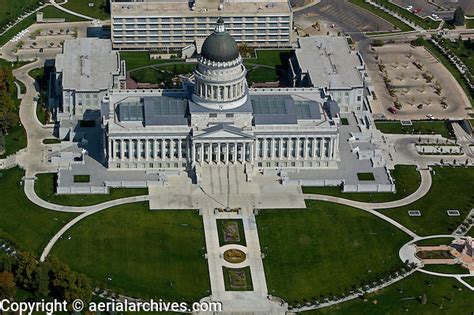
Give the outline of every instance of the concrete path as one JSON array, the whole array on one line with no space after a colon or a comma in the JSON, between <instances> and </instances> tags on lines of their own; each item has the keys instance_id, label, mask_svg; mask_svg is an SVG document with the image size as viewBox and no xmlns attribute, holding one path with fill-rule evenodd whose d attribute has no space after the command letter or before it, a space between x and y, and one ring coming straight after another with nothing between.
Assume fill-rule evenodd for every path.
<instances>
[{"instance_id":1,"label":"concrete path","mask_svg":"<svg viewBox=\"0 0 474 315\"><path fill-rule=\"evenodd\" d=\"M202 212L206 240L207 256L211 286L211 296L203 300L216 301L221 302L223 307L223 314L236 314L242 312L250 312L254 314L285 314L287 305L277 300L272 300L269 298L262 258L261 250L255 218L252 209L243 209L240 213L232 212L219 212L215 213L213 209L203 209ZM238 245L228 245L220 246L216 219L235 219L242 220L246 242L246 246ZM225 286L223 270L223 266L233 268L237 268L250 267L253 289L253 291L226 291ZM223 255L224 251L231 248L240 249L246 253L246 260L238 264L232 264L223 260Z\"/></svg>"}]
</instances>

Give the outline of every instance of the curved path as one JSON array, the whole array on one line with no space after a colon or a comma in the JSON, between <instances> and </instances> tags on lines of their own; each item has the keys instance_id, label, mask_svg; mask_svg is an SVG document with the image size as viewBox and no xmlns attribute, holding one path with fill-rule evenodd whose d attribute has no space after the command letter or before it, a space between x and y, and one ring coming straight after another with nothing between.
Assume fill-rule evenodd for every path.
<instances>
[{"instance_id":1,"label":"curved path","mask_svg":"<svg viewBox=\"0 0 474 315\"><path fill-rule=\"evenodd\" d=\"M89 20L96 20L95 18L84 15L71 10L65 8L60 5L53 0L50 1L50 2L53 6L62 11L75 16ZM66 1L64 1L64 2L60 4L64 4L68 2Z\"/></svg>"}]
</instances>

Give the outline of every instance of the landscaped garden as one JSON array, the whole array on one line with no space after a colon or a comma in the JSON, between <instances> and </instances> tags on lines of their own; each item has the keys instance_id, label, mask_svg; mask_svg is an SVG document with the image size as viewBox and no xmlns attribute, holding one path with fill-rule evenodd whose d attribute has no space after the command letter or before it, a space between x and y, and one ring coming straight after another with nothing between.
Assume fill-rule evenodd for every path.
<instances>
[{"instance_id":1,"label":"landscaped garden","mask_svg":"<svg viewBox=\"0 0 474 315\"><path fill-rule=\"evenodd\" d=\"M32 252L39 256L44 247L52 236L64 225L70 220L76 216L77 214L59 212L47 210L37 206L29 201L23 192L23 188L21 180L25 173L17 167L12 169L0 171L0 190L2 194L0 210L0 231L5 233L23 248Z\"/></svg>"},{"instance_id":2,"label":"landscaped garden","mask_svg":"<svg viewBox=\"0 0 474 315\"><path fill-rule=\"evenodd\" d=\"M377 128L383 133L390 134L421 134L419 135L428 134L439 134L446 138L454 138L454 134L451 126L449 121L412 121L412 125L406 126L402 125L399 121L376 121L375 123Z\"/></svg>"},{"instance_id":3,"label":"landscaped garden","mask_svg":"<svg viewBox=\"0 0 474 315\"><path fill-rule=\"evenodd\" d=\"M303 187L303 192L306 193L328 195L359 201L368 202L383 202L397 200L401 199L411 194L417 190L421 182L421 177L415 166L398 165L390 172L395 182L396 189L396 193L346 193L342 192L340 187Z\"/></svg>"},{"instance_id":4,"label":"landscaped garden","mask_svg":"<svg viewBox=\"0 0 474 315\"><path fill-rule=\"evenodd\" d=\"M151 65L156 65L162 63L173 61L183 61L174 59L173 60L161 59L150 59L150 55L148 51L130 51L128 52L120 52L120 58L126 62L127 71L131 71L139 68Z\"/></svg>"},{"instance_id":5,"label":"landscaped garden","mask_svg":"<svg viewBox=\"0 0 474 315\"><path fill-rule=\"evenodd\" d=\"M417 314L421 315L446 314L469 314L474 307L473 293L456 280L451 278L437 277L417 272L415 274L373 294L366 295L362 298L346 302L335 306L313 311L301 313L305 315L328 314L345 314L349 315L356 314Z\"/></svg>"},{"instance_id":6,"label":"landscaped garden","mask_svg":"<svg viewBox=\"0 0 474 315\"><path fill-rule=\"evenodd\" d=\"M469 168L435 167L432 177L432 185L430 191L423 197L410 205L399 208L380 210L380 212L392 218L420 235L449 234L453 232L464 219L470 210L474 205L474 192L471 185L467 184L474 182L474 168ZM451 217L446 214L448 209L456 209L460 211L460 216ZM417 210L421 211L421 216L417 217L410 217L407 212L410 210Z\"/></svg>"},{"instance_id":7,"label":"landscaped garden","mask_svg":"<svg viewBox=\"0 0 474 315\"><path fill-rule=\"evenodd\" d=\"M250 267L238 268L231 268L223 267L224 280L225 286L226 291L252 291L253 287L250 269Z\"/></svg>"},{"instance_id":8,"label":"landscaped garden","mask_svg":"<svg viewBox=\"0 0 474 315\"><path fill-rule=\"evenodd\" d=\"M435 265L428 264L423 267L424 270L441 273L446 274L469 274L469 270L465 268L458 264L450 265L445 264Z\"/></svg>"},{"instance_id":9,"label":"landscaped garden","mask_svg":"<svg viewBox=\"0 0 474 315\"><path fill-rule=\"evenodd\" d=\"M85 21L85 19L68 13L61 10L53 6L48 6L41 10L42 13L43 11L43 17L47 19L50 18L64 18L65 22L72 22Z\"/></svg>"},{"instance_id":10,"label":"landscaped garden","mask_svg":"<svg viewBox=\"0 0 474 315\"><path fill-rule=\"evenodd\" d=\"M243 60L248 72L247 79L250 85L255 82L268 82L285 81L288 68L289 59L294 52L291 50L255 50L256 58L247 58Z\"/></svg>"},{"instance_id":11,"label":"landscaped garden","mask_svg":"<svg viewBox=\"0 0 474 315\"><path fill-rule=\"evenodd\" d=\"M83 195L79 194L69 195L56 195L56 174L48 173L46 174L40 174L36 175L37 179L35 185L35 191L40 198L48 202L55 204L71 206L86 206L93 205L108 201L127 197L144 195L148 194L148 188L110 188L109 194L97 194L89 195L91 194Z\"/></svg>"},{"instance_id":12,"label":"landscaped garden","mask_svg":"<svg viewBox=\"0 0 474 315\"><path fill-rule=\"evenodd\" d=\"M169 301L197 301L210 294L207 262L204 257L206 251L202 219L195 211L149 211L147 203L136 203L109 209L89 217L73 227L58 242L53 249L52 254L69 264L73 270L79 271L117 291L144 298L159 298Z\"/></svg>"},{"instance_id":13,"label":"landscaped garden","mask_svg":"<svg viewBox=\"0 0 474 315\"><path fill-rule=\"evenodd\" d=\"M263 261L270 294L281 297L292 305L316 299L320 300L344 293L381 279L404 266L397 253L402 246L411 238L390 224L364 211L346 206L325 202L307 201L308 210L262 210L256 218L261 246L265 257Z\"/></svg>"},{"instance_id":14,"label":"landscaped garden","mask_svg":"<svg viewBox=\"0 0 474 315\"><path fill-rule=\"evenodd\" d=\"M38 6L39 0L23 0L19 1L5 0L0 0L0 8L2 8L0 11L0 28L4 26L10 22L13 22L18 17L25 13L24 12L28 10L32 10Z\"/></svg>"},{"instance_id":15,"label":"landscaped garden","mask_svg":"<svg viewBox=\"0 0 474 315\"><path fill-rule=\"evenodd\" d=\"M236 244L246 246L245 234L244 233L243 223L241 219L217 219L217 226L220 246L231 244Z\"/></svg>"}]
</instances>

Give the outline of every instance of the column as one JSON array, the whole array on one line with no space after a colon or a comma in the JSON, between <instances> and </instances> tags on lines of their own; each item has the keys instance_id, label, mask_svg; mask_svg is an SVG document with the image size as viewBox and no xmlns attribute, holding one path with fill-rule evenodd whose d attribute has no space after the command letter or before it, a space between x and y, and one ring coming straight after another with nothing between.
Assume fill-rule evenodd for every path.
<instances>
[{"instance_id":1,"label":"column","mask_svg":"<svg viewBox=\"0 0 474 315\"><path fill-rule=\"evenodd\" d=\"M161 140L161 156L162 160L166 159L166 142L164 138L162 139Z\"/></svg>"},{"instance_id":2,"label":"column","mask_svg":"<svg viewBox=\"0 0 474 315\"><path fill-rule=\"evenodd\" d=\"M250 143L250 146L249 151L250 149L249 156L250 154L249 159L251 164L253 164L254 160L254 146L256 142L255 141Z\"/></svg>"},{"instance_id":3,"label":"column","mask_svg":"<svg viewBox=\"0 0 474 315\"><path fill-rule=\"evenodd\" d=\"M309 144L308 138L305 138L304 141L304 148L303 155L304 159L307 159L308 157L308 142Z\"/></svg>"},{"instance_id":4,"label":"column","mask_svg":"<svg viewBox=\"0 0 474 315\"><path fill-rule=\"evenodd\" d=\"M229 162L229 144L227 141L226 146L225 160L225 164L228 164Z\"/></svg>"},{"instance_id":5,"label":"column","mask_svg":"<svg viewBox=\"0 0 474 315\"><path fill-rule=\"evenodd\" d=\"M233 158L233 162L236 163L237 161L237 142L235 142L234 145Z\"/></svg>"},{"instance_id":6,"label":"column","mask_svg":"<svg viewBox=\"0 0 474 315\"><path fill-rule=\"evenodd\" d=\"M334 154L333 153L334 143L334 139L332 136L330 139L329 146L330 150L329 148L329 158L332 159L333 159Z\"/></svg>"},{"instance_id":7,"label":"column","mask_svg":"<svg viewBox=\"0 0 474 315\"><path fill-rule=\"evenodd\" d=\"M299 137L296 139L295 154L296 159L299 159L300 157L300 139Z\"/></svg>"},{"instance_id":8,"label":"column","mask_svg":"<svg viewBox=\"0 0 474 315\"><path fill-rule=\"evenodd\" d=\"M130 159L135 159L135 143L134 139L130 139L129 142L130 143L129 148L129 155Z\"/></svg>"},{"instance_id":9,"label":"column","mask_svg":"<svg viewBox=\"0 0 474 315\"><path fill-rule=\"evenodd\" d=\"M181 159L182 157L182 142L181 137L178 141L178 159Z\"/></svg>"},{"instance_id":10,"label":"column","mask_svg":"<svg viewBox=\"0 0 474 315\"><path fill-rule=\"evenodd\" d=\"M319 143L319 155L321 159L324 159L324 153L323 155L324 149L324 138L320 138Z\"/></svg>"},{"instance_id":11,"label":"column","mask_svg":"<svg viewBox=\"0 0 474 315\"><path fill-rule=\"evenodd\" d=\"M148 160L150 159L150 147L149 143L150 141L149 139L145 139L146 143L145 141L145 159Z\"/></svg>"},{"instance_id":12,"label":"column","mask_svg":"<svg viewBox=\"0 0 474 315\"><path fill-rule=\"evenodd\" d=\"M153 142L153 159L156 160L157 160L157 152L158 154L157 145L157 139L154 139Z\"/></svg>"},{"instance_id":13,"label":"column","mask_svg":"<svg viewBox=\"0 0 474 315\"><path fill-rule=\"evenodd\" d=\"M125 146L124 141L122 138L120 141L120 159L123 160L124 160L125 154L124 155L124 150Z\"/></svg>"},{"instance_id":14,"label":"column","mask_svg":"<svg viewBox=\"0 0 474 315\"><path fill-rule=\"evenodd\" d=\"M221 145L220 141L217 145L217 159L216 157L217 164L220 164L221 162Z\"/></svg>"},{"instance_id":15,"label":"column","mask_svg":"<svg viewBox=\"0 0 474 315\"><path fill-rule=\"evenodd\" d=\"M316 157L316 146L317 142L316 138L312 138L312 159L314 160Z\"/></svg>"},{"instance_id":16,"label":"column","mask_svg":"<svg viewBox=\"0 0 474 315\"><path fill-rule=\"evenodd\" d=\"M169 144L169 155L170 159L174 159L174 151L175 153L174 144L174 139L170 139Z\"/></svg>"},{"instance_id":17,"label":"column","mask_svg":"<svg viewBox=\"0 0 474 315\"><path fill-rule=\"evenodd\" d=\"M278 154L279 159L282 159L283 157L283 138L279 138L279 156Z\"/></svg>"},{"instance_id":18,"label":"column","mask_svg":"<svg viewBox=\"0 0 474 315\"><path fill-rule=\"evenodd\" d=\"M287 150L286 155L287 159L290 159L291 157L291 138L288 138L287 140L286 147L287 145Z\"/></svg>"},{"instance_id":19,"label":"column","mask_svg":"<svg viewBox=\"0 0 474 315\"><path fill-rule=\"evenodd\" d=\"M263 159L266 159L267 157L267 140L265 137L263 140L263 145L262 143L263 148L263 152L262 155Z\"/></svg>"},{"instance_id":20,"label":"column","mask_svg":"<svg viewBox=\"0 0 474 315\"><path fill-rule=\"evenodd\" d=\"M109 139L108 144L108 160L114 159L113 158L113 154L112 150L113 144L113 140L111 139Z\"/></svg>"},{"instance_id":21,"label":"column","mask_svg":"<svg viewBox=\"0 0 474 315\"><path fill-rule=\"evenodd\" d=\"M273 138L271 140L271 159L274 160L276 155L276 140L277 139Z\"/></svg>"},{"instance_id":22,"label":"column","mask_svg":"<svg viewBox=\"0 0 474 315\"><path fill-rule=\"evenodd\" d=\"M196 145L193 141L192 146L192 155L191 160L193 164L196 162L197 162L196 155Z\"/></svg>"}]
</instances>

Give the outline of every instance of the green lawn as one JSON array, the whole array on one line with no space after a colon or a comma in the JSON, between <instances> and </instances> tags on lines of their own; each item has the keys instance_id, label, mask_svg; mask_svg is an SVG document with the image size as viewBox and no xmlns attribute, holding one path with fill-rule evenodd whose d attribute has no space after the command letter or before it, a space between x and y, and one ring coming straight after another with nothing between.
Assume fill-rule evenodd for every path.
<instances>
[{"instance_id":1,"label":"green lawn","mask_svg":"<svg viewBox=\"0 0 474 315\"><path fill-rule=\"evenodd\" d=\"M466 28L470 28L468 29L474 28L474 19L466 19Z\"/></svg>"},{"instance_id":2,"label":"green lawn","mask_svg":"<svg viewBox=\"0 0 474 315\"><path fill-rule=\"evenodd\" d=\"M255 50L256 58L248 58L244 59L244 64L248 71L247 79L250 85L253 82L271 82L278 81L287 71L289 58L295 52L292 50ZM269 67L262 67L267 66Z\"/></svg>"},{"instance_id":3,"label":"green lawn","mask_svg":"<svg viewBox=\"0 0 474 315\"><path fill-rule=\"evenodd\" d=\"M116 188L111 188L109 194L85 195L55 195L55 174L47 173L49 174L38 174L37 177L38 178L35 184L35 191L40 198L44 200L55 204L71 206L86 206L98 204L104 202L121 198L148 194L148 190L145 188L132 188L126 189Z\"/></svg>"},{"instance_id":4,"label":"green lawn","mask_svg":"<svg viewBox=\"0 0 474 315\"><path fill-rule=\"evenodd\" d=\"M174 61L172 60L168 62L175 64L161 65L157 65L152 67L140 69L131 72L131 76L135 81L145 83L157 84L165 82L165 84L170 85L167 87L171 87L171 79L176 76L180 74L191 74L195 66L195 63L187 63L183 61Z\"/></svg>"},{"instance_id":5,"label":"green lawn","mask_svg":"<svg viewBox=\"0 0 474 315\"><path fill-rule=\"evenodd\" d=\"M16 152L26 147L27 145L27 137L26 132L22 125L18 124L17 126L13 127L5 137L5 153L2 155L0 155L0 158L3 158Z\"/></svg>"},{"instance_id":6,"label":"green lawn","mask_svg":"<svg viewBox=\"0 0 474 315\"><path fill-rule=\"evenodd\" d=\"M434 167L435 174L433 177L433 183L431 188L427 195L415 202L407 206L399 208L380 210L380 212L392 218L421 235L444 234L450 234L464 219L467 214L474 205L474 191L469 183L474 182L474 168L466 168ZM408 217L407 210L419 210L423 213L421 217ZM461 215L458 217L449 217L446 212L449 209L458 209Z\"/></svg>"},{"instance_id":7,"label":"green lawn","mask_svg":"<svg viewBox=\"0 0 474 315\"><path fill-rule=\"evenodd\" d=\"M374 14L382 18L390 23L395 27L401 31L412 31L413 29L408 25L396 18L384 11L368 3L363 0L349 0L349 2L362 8L373 13Z\"/></svg>"},{"instance_id":8,"label":"green lawn","mask_svg":"<svg viewBox=\"0 0 474 315\"><path fill-rule=\"evenodd\" d=\"M469 274L469 271L465 268L458 264L454 264L456 265L425 265L423 268L424 270L442 273L445 274Z\"/></svg>"},{"instance_id":9,"label":"green lawn","mask_svg":"<svg viewBox=\"0 0 474 315\"><path fill-rule=\"evenodd\" d=\"M8 21L13 21L19 16L23 14L26 10L35 8L39 0L22 0L18 1L12 0L0 0L0 7L2 8L0 11L0 27L8 23Z\"/></svg>"},{"instance_id":10,"label":"green lawn","mask_svg":"<svg viewBox=\"0 0 474 315\"><path fill-rule=\"evenodd\" d=\"M1 202L0 213L0 231L7 233L11 238L23 248L31 251L39 255L51 237L66 223L77 215L66 213L46 210L39 207L30 202L24 194L23 188L20 184L21 179L24 175L24 172L17 168L0 171L0 198Z\"/></svg>"},{"instance_id":11,"label":"green lawn","mask_svg":"<svg viewBox=\"0 0 474 315\"><path fill-rule=\"evenodd\" d=\"M474 41L468 41L456 40L454 43L449 40L442 40L443 46L448 48L452 52L456 54L465 64L472 73L474 73Z\"/></svg>"},{"instance_id":12,"label":"green lawn","mask_svg":"<svg viewBox=\"0 0 474 315\"><path fill-rule=\"evenodd\" d=\"M131 51L129 52L120 52L121 60L125 60L126 62L127 71L129 71L142 67L150 65L154 65L162 63L176 61L180 61L175 59L171 60L167 59L150 59L149 52L147 51Z\"/></svg>"},{"instance_id":13,"label":"green lawn","mask_svg":"<svg viewBox=\"0 0 474 315\"><path fill-rule=\"evenodd\" d=\"M374 174L372 173L357 173L358 180L363 181L371 181L375 180Z\"/></svg>"},{"instance_id":14,"label":"green lawn","mask_svg":"<svg viewBox=\"0 0 474 315\"><path fill-rule=\"evenodd\" d=\"M411 194L417 190L421 182L421 177L415 166L400 165L396 165L394 170L391 171L391 174L394 179L396 188L396 193L346 193L342 192L340 187L303 187L303 192L305 193L329 195L358 201L369 202L383 202L401 199Z\"/></svg>"},{"instance_id":15,"label":"green lawn","mask_svg":"<svg viewBox=\"0 0 474 315\"><path fill-rule=\"evenodd\" d=\"M413 126L402 126L400 122L396 121L375 121L376 126L381 132L389 134L439 134L446 138L454 138L453 132L449 122L447 121L412 121Z\"/></svg>"},{"instance_id":16,"label":"green lawn","mask_svg":"<svg viewBox=\"0 0 474 315\"><path fill-rule=\"evenodd\" d=\"M205 252L205 243L202 219L195 211L149 211L147 203L136 203L109 209L87 218L69 230L53 249L53 254L70 265L72 269L84 273L93 279L97 280L120 292L145 298L155 297L170 301L196 301L208 295L210 290L207 263L203 256ZM108 282L108 276L113 279Z\"/></svg>"},{"instance_id":17,"label":"green lawn","mask_svg":"<svg viewBox=\"0 0 474 315\"><path fill-rule=\"evenodd\" d=\"M381 278L403 266L398 256L399 248L410 239L407 235L389 224L364 211L349 207L326 202L306 201L309 209L301 210L264 210L256 217L261 247L265 257L263 261L270 294L278 296L293 304L299 301L317 299L349 291L353 288Z\"/></svg>"},{"instance_id":18,"label":"green lawn","mask_svg":"<svg viewBox=\"0 0 474 315\"><path fill-rule=\"evenodd\" d=\"M102 20L106 20L110 19L110 9L108 0L87 0L89 1L81 0L69 0L63 7L73 11L84 15ZM93 7L89 7L89 3L93 3L94 5Z\"/></svg>"},{"instance_id":19,"label":"green lawn","mask_svg":"<svg viewBox=\"0 0 474 315\"><path fill-rule=\"evenodd\" d=\"M416 244L420 246L430 246L445 245L449 245L455 239L453 238L443 238L439 237L441 238L434 238L417 241Z\"/></svg>"},{"instance_id":20,"label":"green lawn","mask_svg":"<svg viewBox=\"0 0 474 315\"><path fill-rule=\"evenodd\" d=\"M40 11L43 12L43 17L46 18L64 18L66 22L72 22L85 21L86 19L70 14L59 9L53 6L48 6ZM87 2L88 1L84 2L87 3Z\"/></svg>"},{"instance_id":21,"label":"green lawn","mask_svg":"<svg viewBox=\"0 0 474 315\"><path fill-rule=\"evenodd\" d=\"M472 237L474 237L474 227L469 228L471 229L465 234Z\"/></svg>"},{"instance_id":22,"label":"green lawn","mask_svg":"<svg viewBox=\"0 0 474 315\"><path fill-rule=\"evenodd\" d=\"M354 314L394 314L441 315L453 314L464 315L471 314L474 307L473 293L461 284L455 279L431 276L417 272L407 278L376 293L370 294L367 298L367 302L362 299L358 299L334 306L314 311L301 313L302 315L331 314L351 315ZM422 304L420 297L426 294L426 304Z\"/></svg>"},{"instance_id":23,"label":"green lawn","mask_svg":"<svg viewBox=\"0 0 474 315\"><path fill-rule=\"evenodd\" d=\"M0 46L2 46L5 44L16 35L23 30L27 28L36 22L36 14L30 14L30 15L10 29L2 36L0 38Z\"/></svg>"}]
</instances>

